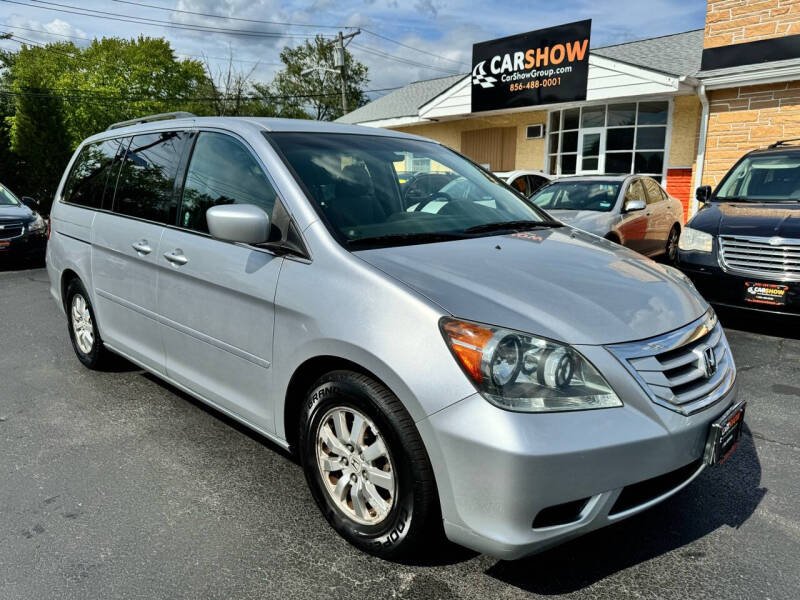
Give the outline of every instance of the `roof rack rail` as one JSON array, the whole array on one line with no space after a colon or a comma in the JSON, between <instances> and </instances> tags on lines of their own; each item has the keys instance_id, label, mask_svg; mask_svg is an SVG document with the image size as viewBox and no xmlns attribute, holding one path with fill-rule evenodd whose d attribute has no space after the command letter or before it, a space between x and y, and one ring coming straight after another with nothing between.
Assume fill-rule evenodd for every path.
<instances>
[{"instance_id":1,"label":"roof rack rail","mask_svg":"<svg viewBox=\"0 0 800 600\"><path fill-rule=\"evenodd\" d=\"M777 148L781 146L786 145L791 142L796 142L800 141L800 138L793 138L791 139L781 140L774 143L768 146L768 148Z\"/></svg>"},{"instance_id":2,"label":"roof rack rail","mask_svg":"<svg viewBox=\"0 0 800 600\"><path fill-rule=\"evenodd\" d=\"M137 118L119 122L110 125L106 130L111 130L132 125L163 120L183 118L188 118L197 117L193 113L182 111L174 111L176 112L171 112L149 115Z\"/></svg>"}]
</instances>

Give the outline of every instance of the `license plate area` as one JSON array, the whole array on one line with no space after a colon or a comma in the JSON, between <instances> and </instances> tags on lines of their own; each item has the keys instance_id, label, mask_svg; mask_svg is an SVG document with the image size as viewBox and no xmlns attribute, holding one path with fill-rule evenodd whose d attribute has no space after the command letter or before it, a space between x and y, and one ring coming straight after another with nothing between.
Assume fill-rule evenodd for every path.
<instances>
[{"instance_id":1,"label":"license plate area","mask_svg":"<svg viewBox=\"0 0 800 600\"><path fill-rule=\"evenodd\" d=\"M784 306L786 302L787 293L789 289L787 285L747 281L744 287L744 301L749 303L776 306Z\"/></svg>"},{"instance_id":2,"label":"license plate area","mask_svg":"<svg viewBox=\"0 0 800 600\"><path fill-rule=\"evenodd\" d=\"M704 462L709 465L718 465L723 463L730 455L738 444L743 428L746 402L743 401L735 405L713 423L711 425L705 451Z\"/></svg>"}]
</instances>

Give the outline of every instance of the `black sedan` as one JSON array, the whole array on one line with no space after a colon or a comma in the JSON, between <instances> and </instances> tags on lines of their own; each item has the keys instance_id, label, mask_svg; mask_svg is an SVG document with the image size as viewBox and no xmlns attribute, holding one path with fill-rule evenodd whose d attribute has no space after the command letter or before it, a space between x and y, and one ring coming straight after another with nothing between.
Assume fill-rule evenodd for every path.
<instances>
[{"instance_id":1,"label":"black sedan","mask_svg":"<svg viewBox=\"0 0 800 600\"><path fill-rule=\"evenodd\" d=\"M0 183L0 262L4 257L13 256L23 258L32 258L42 256L47 243L47 224L43 217L36 212L37 203L34 199L27 197L20 199Z\"/></svg>"},{"instance_id":2,"label":"black sedan","mask_svg":"<svg viewBox=\"0 0 800 600\"><path fill-rule=\"evenodd\" d=\"M701 293L712 303L789 314L800 314L800 146L793 146L786 142L779 142L766 149L754 151L744 156L728 173L713 192L708 185L697 189L697 198L704 203L697 214L688 222L681 235L679 243L679 266L693 281Z\"/></svg>"}]
</instances>

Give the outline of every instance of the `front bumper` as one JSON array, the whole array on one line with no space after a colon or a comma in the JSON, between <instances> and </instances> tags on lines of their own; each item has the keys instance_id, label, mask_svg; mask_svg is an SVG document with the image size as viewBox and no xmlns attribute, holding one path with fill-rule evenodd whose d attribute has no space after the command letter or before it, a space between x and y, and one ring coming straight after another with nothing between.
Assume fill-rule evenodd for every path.
<instances>
[{"instance_id":1,"label":"front bumper","mask_svg":"<svg viewBox=\"0 0 800 600\"><path fill-rule=\"evenodd\" d=\"M637 513L672 495L696 477L704 468L702 461L711 423L736 401L737 391L735 383L724 397L706 409L687 417L654 404L635 380L603 348L579 349L605 374L625 405L617 408L573 412L529 414L500 410L476 394L429 417L418 424L427 445L437 479L445 528L449 540L501 559L514 559L529 555Z\"/></svg>"},{"instance_id":2,"label":"front bumper","mask_svg":"<svg viewBox=\"0 0 800 600\"><path fill-rule=\"evenodd\" d=\"M702 253L679 251L678 266L692 281L699 292L708 302L719 305L789 315L800 315L800 281L781 281L758 275L749 275L737 274L723 269L716 260L716 253ZM745 301L744 291L747 283L762 283L775 284L787 287L784 305L773 305Z\"/></svg>"},{"instance_id":3,"label":"front bumper","mask_svg":"<svg viewBox=\"0 0 800 600\"><path fill-rule=\"evenodd\" d=\"M44 256L47 243L47 236L46 231L34 233L29 233L26 231L23 235L9 239L0 238L0 261L5 257L23 257Z\"/></svg>"}]
</instances>

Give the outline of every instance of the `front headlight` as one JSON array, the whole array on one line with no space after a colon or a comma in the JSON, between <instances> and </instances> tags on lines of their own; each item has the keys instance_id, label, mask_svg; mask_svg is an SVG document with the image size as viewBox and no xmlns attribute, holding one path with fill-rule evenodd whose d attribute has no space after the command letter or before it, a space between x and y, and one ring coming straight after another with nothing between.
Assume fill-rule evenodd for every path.
<instances>
[{"instance_id":1,"label":"front headlight","mask_svg":"<svg viewBox=\"0 0 800 600\"><path fill-rule=\"evenodd\" d=\"M465 321L443 318L440 323L443 335L454 356L484 398L501 408L523 412L543 412L594 409L622 406L622 402L594 366L571 346L506 329Z\"/></svg>"},{"instance_id":2,"label":"front headlight","mask_svg":"<svg viewBox=\"0 0 800 600\"><path fill-rule=\"evenodd\" d=\"M45 230L46 224L43 218L38 213L34 213L35 217L27 226L30 233L36 233Z\"/></svg>"},{"instance_id":3,"label":"front headlight","mask_svg":"<svg viewBox=\"0 0 800 600\"><path fill-rule=\"evenodd\" d=\"M679 248L685 251L712 252L712 235L686 226L682 231L679 240Z\"/></svg>"}]
</instances>

